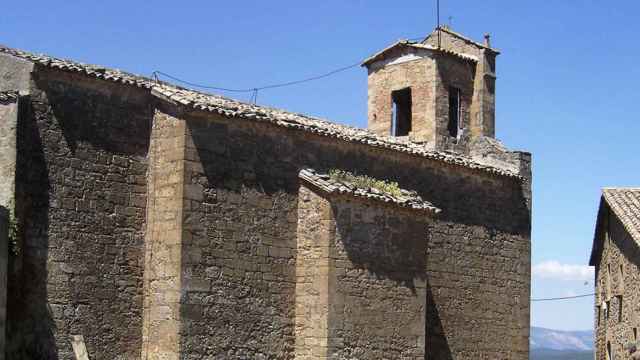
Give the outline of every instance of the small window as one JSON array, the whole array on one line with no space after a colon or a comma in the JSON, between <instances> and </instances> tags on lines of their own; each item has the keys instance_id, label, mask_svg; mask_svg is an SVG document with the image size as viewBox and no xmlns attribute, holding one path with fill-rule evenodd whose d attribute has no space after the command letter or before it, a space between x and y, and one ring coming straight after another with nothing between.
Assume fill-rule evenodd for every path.
<instances>
[{"instance_id":1,"label":"small window","mask_svg":"<svg viewBox=\"0 0 640 360\"><path fill-rule=\"evenodd\" d=\"M461 103L460 90L454 87L449 87L449 114L448 131L450 136L457 138L459 134L461 113L460 108Z\"/></svg>"},{"instance_id":2,"label":"small window","mask_svg":"<svg viewBox=\"0 0 640 360\"><path fill-rule=\"evenodd\" d=\"M622 322L623 308L623 299L621 295L619 295L618 297L617 295L618 301L618 322Z\"/></svg>"},{"instance_id":3,"label":"small window","mask_svg":"<svg viewBox=\"0 0 640 360\"><path fill-rule=\"evenodd\" d=\"M637 340L637 329L635 326L633 329L633 334L634 342L637 342L638 338Z\"/></svg>"},{"instance_id":4,"label":"small window","mask_svg":"<svg viewBox=\"0 0 640 360\"><path fill-rule=\"evenodd\" d=\"M605 303L604 314L604 320L608 320L609 318L610 305L610 301L606 301Z\"/></svg>"},{"instance_id":5,"label":"small window","mask_svg":"<svg viewBox=\"0 0 640 360\"><path fill-rule=\"evenodd\" d=\"M601 312L601 308L598 304L598 306L596 306L597 321L597 325L600 325Z\"/></svg>"},{"instance_id":6,"label":"small window","mask_svg":"<svg viewBox=\"0 0 640 360\"><path fill-rule=\"evenodd\" d=\"M606 285L607 295L608 297L611 296L611 284L613 281L611 273L611 268L610 264L607 264L607 274Z\"/></svg>"},{"instance_id":7,"label":"small window","mask_svg":"<svg viewBox=\"0 0 640 360\"><path fill-rule=\"evenodd\" d=\"M408 136L411 130L411 120L412 116L411 109L412 106L411 91L410 87L405 89L397 90L392 92L392 100L393 104L392 113L392 119L391 136Z\"/></svg>"}]
</instances>

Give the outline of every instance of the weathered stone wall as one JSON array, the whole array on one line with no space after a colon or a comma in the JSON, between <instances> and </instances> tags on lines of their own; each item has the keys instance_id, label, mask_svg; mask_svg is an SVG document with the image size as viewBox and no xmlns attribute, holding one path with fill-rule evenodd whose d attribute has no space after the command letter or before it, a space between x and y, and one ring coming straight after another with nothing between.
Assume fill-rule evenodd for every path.
<instances>
[{"instance_id":1,"label":"weathered stone wall","mask_svg":"<svg viewBox=\"0 0 640 360\"><path fill-rule=\"evenodd\" d=\"M21 223L21 252L11 266L9 290L8 346L10 358L71 358L70 334L83 334L91 359L134 359L153 354L168 358L293 359L296 353L296 280L299 227L299 170L309 167L325 172L333 167L398 182L402 188L413 189L443 210L440 219L429 228L424 257L408 264L384 260L382 264L403 266L424 265L424 282L413 283L416 293L424 290L425 308L424 344L401 350L404 335L386 345L395 354L425 354L431 359L495 358L526 359L528 348L530 228L528 185L517 180L387 149L382 149L242 119L224 119L208 113L184 113L171 105L155 103L148 91L38 67L18 110L16 173L16 210ZM347 285L363 279L362 287L342 287L337 294L361 294L345 303L351 309L372 306L365 298L399 284L396 278L377 279L359 271L374 265L361 263L339 277ZM361 259L369 255L366 247L356 246L364 229L384 225L364 221L362 226L336 227L336 259L356 254ZM344 322L355 329L378 328L384 318L356 316L344 309ZM363 344L356 338L347 336L348 349L336 345L337 356L357 356ZM366 211L334 203L337 224ZM384 303L406 304L411 288L407 283L396 299L383 298ZM372 237L373 251L399 251L377 237ZM374 344L371 357L379 354L382 344ZM417 321L397 313L406 325ZM379 214L391 220L394 212ZM371 329L373 338L382 336Z\"/></svg>"},{"instance_id":2,"label":"weathered stone wall","mask_svg":"<svg viewBox=\"0 0 640 360\"><path fill-rule=\"evenodd\" d=\"M23 95L28 93L30 87L31 73L34 67L33 63L5 54L0 54L0 91L17 91L23 94Z\"/></svg>"},{"instance_id":3,"label":"weathered stone wall","mask_svg":"<svg viewBox=\"0 0 640 360\"><path fill-rule=\"evenodd\" d=\"M142 91L80 76L39 68L34 73L29 90L30 96L21 102L19 117L16 196L17 215L21 222L22 245L10 277L10 296L8 306L8 356L13 359L72 358L69 334L83 334L91 359L138 359L141 351L143 247L145 224L147 154L152 111L148 98Z\"/></svg>"},{"instance_id":4,"label":"weathered stone wall","mask_svg":"<svg viewBox=\"0 0 640 360\"><path fill-rule=\"evenodd\" d=\"M340 199L336 199L332 204L332 213L335 219L331 247L331 256L334 260L333 286L330 292L329 335L329 359L425 359L426 308L426 284L427 280L426 253L429 239L427 222L429 218L424 212L413 212L401 211L397 208Z\"/></svg>"},{"instance_id":5,"label":"weathered stone wall","mask_svg":"<svg viewBox=\"0 0 640 360\"><path fill-rule=\"evenodd\" d=\"M411 88L412 107L411 131L408 135L412 140L426 142L433 148L469 153L468 145L472 140L484 136L495 137L495 68L489 69L487 57L492 56L493 62L495 56L481 51L475 47L473 52L465 52L455 48L451 50L477 56L478 62L462 59L453 55L436 51L411 49L398 49L390 51L383 60L376 61L368 66L368 128L378 134L389 135L393 119L393 110L392 92L404 88ZM452 137L448 132L449 114L449 92L450 86L460 90L460 113L459 126L462 130L457 137ZM451 36L452 40L458 39Z\"/></svg>"},{"instance_id":6,"label":"weathered stone wall","mask_svg":"<svg viewBox=\"0 0 640 360\"><path fill-rule=\"evenodd\" d=\"M515 359L526 358L528 353L530 250L529 233L530 227L528 202L519 182L510 179L494 177L459 167L448 167L441 163L391 151L379 151L363 145L346 143L257 123L217 119L209 114L185 115L191 140L187 139L187 160L185 179L191 191L185 206L185 230L190 233L193 246L185 246L185 256L195 259L193 265L183 266L183 276L191 276L192 285L183 291L188 305L183 311L183 331L183 353L234 358L259 356L287 358L292 356L294 346L295 260L299 170L308 166L323 171L332 168L340 168L398 182L402 188L416 189L420 195L443 209L441 219L433 226L426 257L427 336L426 347L429 356L440 359L498 356Z\"/></svg>"},{"instance_id":7,"label":"weathered stone wall","mask_svg":"<svg viewBox=\"0 0 640 360\"><path fill-rule=\"evenodd\" d=\"M435 130L435 141L437 149L442 149L453 150L461 152L467 152L467 147L472 135L471 122L471 109L474 91L475 64L448 56L439 55L436 61L437 65L437 69L434 83L436 96L433 100L435 108L435 117L436 121ZM452 137L449 133L448 127L449 123L449 91L450 87L454 87L460 90L460 108L459 129L460 127L458 138Z\"/></svg>"},{"instance_id":8,"label":"weathered stone wall","mask_svg":"<svg viewBox=\"0 0 640 360\"><path fill-rule=\"evenodd\" d=\"M602 244L599 264L596 268L595 277L596 288L594 322L596 328L595 335L595 344L596 360L607 360L606 353L606 347L609 342L612 350L617 358L625 355L624 346L631 342L637 341L640 329L640 261L640 248L630 235L616 216L607 208L605 216L605 222L602 233L598 235ZM608 303L608 316L605 316L603 304ZM622 300L622 309L620 309L620 296ZM634 328L638 335L634 336Z\"/></svg>"},{"instance_id":9,"label":"weathered stone wall","mask_svg":"<svg viewBox=\"0 0 640 360\"><path fill-rule=\"evenodd\" d=\"M5 360L6 340L6 320L7 291L9 244L9 221L10 223L9 211L0 205L0 360Z\"/></svg>"},{"instance_id":10,"label":"weathered stone wall","mask_svg":"<svg viewBox=\"0 0 640 360\"><path fill-rule=\"evenodd\" d=\"M292 179L279 175L279 159L260 156L264 144L260 135L245 137L231 123L194 119L188 121L185 159L184 231L182 263L182 340L181 351L184 356L204 356L222 358L282 359L292 358L294 345L294 310L297 203L293 185L297 180L297 174ZM287 149L282 148L282 157L287 158ZM282 137L278 142L284 144L288 140Z\"/></svg>"},{"instance_id":11,"label":"weathered stone wall","mask_svg":"<svg viewBox=\"0 0 640 360\"><path fill-rule=\"evenodd\" d=\"M471 42L454 35L443 29L440 33L440 45L441 47L455 52L474 56L479 60L475 66L475 71L473 81L473 86L475 90L473 93L473 99L470 110L471 125L469 129L473 137L484 136L495 137L495 107L496 59L497 53L491 50L479 47ZM438 47L438 32L436 29L426 41L427 44Z\"/></svg>"},{"instance_id":12,"label":"weathered stone wall","mask_svg":"<svg viewBox=\"0 0 640 360\"><path fill-rule=\"evenodd\" d=\"M296 359L376 359L380 358L425 359L426 281L427 217L424 212L408 211L380 203L337 197L327 198L302 185L299 192L298 251L296 269Z\"/></svg>"},{"instance_id":13,"label":"weathered stone wall","mask_svg":"<svg viewBox=\"0 0 640 360\"><path fill-rule=\"evenodd\" d=\"M411 115L411 131L409 135L410 139L434 143L435 139L435 108L434 110L436 66L434 59L427 57L421 59L390 65L380 68L374 66L369 70L368 83L368 129L380 135L390 135L393 113L392 92L409 87L411 91L412 102Z\"/></svg>"},{"instance_id":14,"label":"weathered stone wall","mask_svg":"<svg viewBox=\"0 0 640 360\"><path fill-rule=\"evenodd\" d=\"M15 185L16 155L16 134L18 114L18 107L17 94L11 92L10 96L16 100L0 101L0 205L9 208L13 208L14 203Z\"/></svg>"},{"instance_id":15,"label":"weathered stone wall","mask_svg":"<svg viewBox=\"0 0 640 360\"><path fill-rule=\"evenodd\" d=\"M142 357L146 360L160 359L167 360L179 358L180 307L183 224L184 168L185 144L185 122L156 111L153 123L149 156L147 221L146 226L144 279L143 344Z\"/></svg>"},{"instance_id":16,"label":"weathered stone wall","mask_svg":"<svg viewBox=\"0 0 640 360\"><path fill-rule=\"evenodd\" d=\"M332 214L330 202L305 186L301 186L298 199L298 211L296 275L295 312L295 359L327 359L329 347L329 313L335 303L333 294L335 286L335 261L331 256L331 248L335 235L335 220Z\"/></svg>"}]
</instances>

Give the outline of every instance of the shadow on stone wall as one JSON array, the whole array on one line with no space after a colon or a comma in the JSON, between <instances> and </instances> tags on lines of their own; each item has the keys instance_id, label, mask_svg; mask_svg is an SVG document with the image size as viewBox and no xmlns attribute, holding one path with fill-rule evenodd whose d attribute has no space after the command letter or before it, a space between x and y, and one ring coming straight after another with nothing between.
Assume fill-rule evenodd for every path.
<instances>
[{"instance_id":1,"label":"shadow on stone wall","mask_svg":"<svg viewBox=\"0 0 640 360\"><path fill-rule=\"evenodd\" d=\"M18 145L16 164L16 213L19 220L18 253L9 256L9 272L7 314L7 359L57 359L58 355L54 337L55 325L47 301L47 272L49 217L49 184L43 144L33 113L30 100L21 98L17 133Z\"/></svg>"},{"instance_id":2,"label":"shadow on stone wall","mask_svg":"<svg viewBox=\"0 0 640 360\"><path fill-rule=\"evenodd\" d=\"M348 258L355 268L366 269L380 279L390 279L405 287L410 288L415 295L415 280L426 281L427 224L422 221L414 221L411 216L383 213L379 213L371 219L365 220L367 210L367 206L343 206L339 203L332 203L332 210L335 215L338 235Z\"/></svg>"},{"instance_id":3,"label":"shadow on stone wall","mask_svg":"<svg viewBox=\"0 0 640 360\"><path fill-rule=\"evenodd\" d=\"M426 337L425 348L425 359L452 360L453 358L446 334L445 334L442 323L433 294L432 286L427 282L426 297L426 327L425 331Z\"/></svg>"},{"instance_id":4,"label":"shadow on stone wall","mask_svg":"<svg viewBox=\"0 0 640 360\"><path fill-rule=\"evenodd\" d=\"M450 347L446 337L431 286L428 280L426 269L427 250L429 238L429 225L423 220L419 220L425 214L401 215L392 215L385 217L376 217L369 223L354 221L363 218L358 214L352 214L353 209L333 204L332 209L336 217L338 236L340 238L349 261L357 268L365 269L373 274L377 279L389 279L395 281L398 285L410 288L414 295L416 294L416 283L426 283L425 359L449 360L453 359Z\"/></svg>"}]
</instances>

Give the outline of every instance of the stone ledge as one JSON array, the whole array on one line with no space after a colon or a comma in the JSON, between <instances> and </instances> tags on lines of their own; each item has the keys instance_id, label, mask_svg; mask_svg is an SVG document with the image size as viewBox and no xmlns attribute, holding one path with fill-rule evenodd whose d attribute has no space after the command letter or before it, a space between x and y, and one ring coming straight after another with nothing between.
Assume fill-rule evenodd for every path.
<instances>
[{"instance_id":1,"label":"stone ledge","mask_svg":"<svg viewBox=\"0 0 640 360\"><path fill-rule=\"evenodd\" d=\"M389 193L373 188L366 188L358 187L350 183L338 181L333 179L327 174L318 174L315 170L307 168L300 171L299 178L314 186L316 188L328 194L334 194L347 195L363 199L395 205L407 209L422 211L432 215L436 215L442 211L429 202L423 199L415 192L401 189L401 196L395 196Z\"/></svg>"}]
</instances>

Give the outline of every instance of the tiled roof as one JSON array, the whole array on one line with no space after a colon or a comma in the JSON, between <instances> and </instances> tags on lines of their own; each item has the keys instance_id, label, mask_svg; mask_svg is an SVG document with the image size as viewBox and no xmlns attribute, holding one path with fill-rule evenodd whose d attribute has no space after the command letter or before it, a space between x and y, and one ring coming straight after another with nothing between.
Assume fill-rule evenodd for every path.
<instances>
[{"instance_id":1,"label":"tiled roof","mask_svg":"<svg viewBox=\"0 0 640 360\"><path fill-rule=\"evenodd\" d=\"M68 72L77 73L86 76L146 89L150 89L151 93L165 100L175 102L192 109L219 114L228 118L249 120L269 123L286 128L299 130L354 143L359 143L374 147L387 149L437 161L454 166L458 166L494 175L514 178L523 180L519 174L507 169L481 164L468 157L449 152L437 151L432 150L420 144L388 136L380 136L367 130L341 125L317 118L272 108L245 103L220 96L208 94L187 89L167 83L100 66L59 59L44 55L38 55L15 49L0 46L0 52L30 61L42 66Z\"/></svg>"},{"instance_id":2,"label":"tiled roof","mask_svg":"<svg viewBox=\"0 0 640 360\"><path fill-rule=\"evenodd\" d=\"M613 212L636 243L640 244L640 188L605 188L604 187L596 221L596 226L589 264L595 267L601 248L602 237L598 235L602 233L601 227L604 223L603 219L606 213L606 206Z\"/></svg>"},{"instance_id":3,"label":"tiled roof","mask_svg":"<svg viewBox=\"0 0 640 360\"><path fill-rule=\"evenodd\" d=\"M299 174L300 179L312 184L317 188L329 194L335 194L348 195L359 198L391 204L401 207L414 210L424 211L434 215L442 211L429 202L423 199L415 192L402 189L400 197L377 189L357 187L353 184L343 181L338 181L325 174L320 174L312 169L302 169Z\"/></svg>"},{"instance_id":4,"label":"tiled roof","mask_svg":"<svg viewBox=\"0 0 640 360\"><path fill-rule=\"evenodd\" d=\"M640 188L603 188L603 197L609 206L636 242L640 243Z\"/></svg>"},{"instance_id":5,"label":"tiled roof","mask_svg":"<svg viewBox=\"0 0 640 360\"><path fill-rule=\"evenodd\" d=\"M18 93L14 91L0 91L0 104L5 104L14 103L17 101L18 97Z\"/></svg>"},{"instance_id":6,"label":"tiled roof","mask_svg":"<svg viewBox=\"0 0 640 360\"><path fill-rule=\"evenodd\" d=\"M456 52L448 49L443 48L439 48L426 44L416 42L412 42L407 40L400 40L395 43L371 56L363 61L362 66L366 66L377 60L383 58L386 53L391 50L398 47L406 47L418 49L423 49L442 53L460 58L467 61L477 62L478 60L476 56L468 54Z\"/></svg>"},{"instance_id":7,"label":"tiled roof","mask_svg":"<svg viewBox=\"0 0 640 360\"><path fill-rule=\"evenodd\" d=\"M432 36L437 33L438 29L460 39L479 48L486 49L491 51L497 54L501 54L499 50L491 47L489 47L483 44L473 40L459 33L454 31L447 26L441 26L435 29L433 33L429 34L423 41L423 43Z\"/></svg>"}]
</instances>

